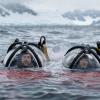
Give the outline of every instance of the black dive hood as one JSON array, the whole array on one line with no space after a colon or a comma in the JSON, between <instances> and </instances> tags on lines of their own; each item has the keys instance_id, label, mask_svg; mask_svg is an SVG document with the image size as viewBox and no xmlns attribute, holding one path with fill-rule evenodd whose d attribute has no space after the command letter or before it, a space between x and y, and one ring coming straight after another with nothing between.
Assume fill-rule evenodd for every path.
<instances>
[{"instance_id":1,"label":"black dive hood","mask_svg":"<svg viewBox=\"0 0 100 100\"><path fill-rule=\"evenodd\" d=\"M63 63L65 66L66 67L66 65L70 65L68 66L70 69L73 69L73 66L75 66L76 63L80 57L81 58L82 56L84 56L84 55L89 55L95 58L96 60L100 64L100 59L96 51L97 51L97 48L95 47L87 45L75 46L71 48L66 52ZM73 56L71 55L71 52L75 51L75 50L79 50L78 53L74 53L75 54L75 56ZM70 56L72 56L72 61L70 61L71 59L70 59L69 62L67 60L69 59L68 57L70 57L71 58ZM68 64L70 62L70 64ZM69 55L70 54L70 55ZM67 62L68 62L68 63Z\"/></svg>"},{"instance_id":2,"label":"black dive hood","mask_svg":"<svg viewBox=\"0 0 100 100\"><path fill-rule=\"evenodd\" d=\"M39 48L38 44L34 43L22 42L19 41L19 39L16 39L13 44L11 44L7 51L7 54L3 62L5 66L5 67L9 67L11 62L13 58L16 54L17 52L21 51L22 52L26 52L27 51L31 52L32 56L34 57L35 61L36 62L38 67L42 67L44 62L42 61L46 58L45 57L41 50ZM39 55L40 53L41 55ZM43 56L41 57L39 56ZM43 60L42 59L43 57Z\"/></svg>"}]
</instances>

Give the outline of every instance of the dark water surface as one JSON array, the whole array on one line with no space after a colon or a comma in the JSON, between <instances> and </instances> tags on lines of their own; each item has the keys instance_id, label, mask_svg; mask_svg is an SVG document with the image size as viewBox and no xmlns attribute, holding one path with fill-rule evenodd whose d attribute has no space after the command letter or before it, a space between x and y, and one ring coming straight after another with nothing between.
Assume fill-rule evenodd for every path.
<instances>
[{"instance_id":1,"label":"dark water surface","mask_svg":"<svg viewBox=\"0 0 100 100\"><path fill-rule=\"evenodd\" d=\"M6 53L6 51L9 45L13 42L15 38L18 38L23 41L39 41L40 36L44 35L47 39L48 50L51 60L51 61L46 64L43 69L38 71L34 71L33 69L24 69L22 70L18 69L14 70L14 69L10 70L6 69L1 63L0 78L0 99L3 100L62 100L100 100L100 73L99 71L95 72L71 72L70 70L66 69L66 70L63 68L62 61L64 55L67 50L74 45L86 43L84 44L88 44L95 45L96 41L100 39L100 29L99 27L89 26L0 26L0 60L2 60Z\"/></svg>"}]
</instances>

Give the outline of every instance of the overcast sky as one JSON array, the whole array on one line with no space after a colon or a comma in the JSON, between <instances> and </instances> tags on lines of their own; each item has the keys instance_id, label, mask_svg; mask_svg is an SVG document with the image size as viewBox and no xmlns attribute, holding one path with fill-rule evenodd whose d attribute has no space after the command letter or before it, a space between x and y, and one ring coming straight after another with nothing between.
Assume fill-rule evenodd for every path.
<instances>
[{"instance_id":1,"label":"overcast sky","mask_svg":"<svg viewBox=\"0 0 100 100\"><path fill-rule=\"evenodd\" d=\"M17 2L24 3L28 5L34 9L40 11L55 11L56 10L60 12L63 12L75 9L81 9L79 10L90 9L96 9L100 10L100 0L0 0L0 3L5 2L5 3L8 2Z\"/></svg>"},{"instance_id":2,"label":"overcast sky","mask_svg":"<svg viewBox=\"0 0 100 100\"><path fill-rule=\"evenodd\" d=\"M63 12L75 9L82 9L80 10L89 9L99 9L100 11L100 0L26 0L27 2L32 1L32 3L30 3L31 6L38 10L44 11L49 10L53 10L62 11L60 12L65 11Z\"/></svg>"}]
</instances>

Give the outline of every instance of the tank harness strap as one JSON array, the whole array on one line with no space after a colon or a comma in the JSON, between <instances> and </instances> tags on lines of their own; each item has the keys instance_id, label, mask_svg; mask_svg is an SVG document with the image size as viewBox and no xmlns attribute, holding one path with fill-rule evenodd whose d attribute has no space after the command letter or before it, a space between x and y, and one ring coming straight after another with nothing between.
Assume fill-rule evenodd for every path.
<instances>
[{"instance_id":1,"label":"tank harness strap","mask_svg":"<svg viewBox=\"0 0 100 100\"><path fill-rule=\"evenodd\" d=\"M65 55L73 50L78 49L84 49L86 47L82 46L75 46L71 48L65 53Z\"/></svg>"},{"instance_id":2,"label":"tank harness strap","mask_svg":"<svg viewBox=\"0 0 100 100\"><path fill-rule=\"evenodd\" d=\"M9 65L12 59L16 53L18 51L23 47L21 46L17 47L19 48L15 48L15 49L11 55L10 56L6 63L5 67L9 67Z\"/></svg>"},{"instance_id":3,"label":"tank harness strap","mask_svg":"<svg viewBox=\"0 0 100 100\"><path fill-rule=\"evenodd\" d=\"M7 51L7 53L15 47L17 45L22 43L18 40L20 39L15 39L15 40L9 47Z\"/></svg>"},{"instance_id":4,"label":"tank harness strap","mask_svg":"<svg viewBox=\"0 0 100 100\"><path fill-rule=\"evenodd\" d=\"M74 59L70 66L68 67L71 69L72 69L74 65L78 58L80 58L81 55L84 54L84 50L83 50L79 53L78 54Z\"/></svg>"},{"instance_id":5,"label":"tank harness strap","mask_svg":"<svg viewBox=\"0 0 100 100\"><path fill-rule=\"evenodd\" d=\"M42 67L42 64L38 56L33 49L29 46L27 46L27 47L32 53L35 57L38 63L39 67Z\"/></svg>"},{"instance_id":6,"label":"tank harness strap","mask_svg":"<svg viewBox=\"0 0 100 100\"><path fill-rule=\"evenodd\" d=\"M100 63L100 59L98 55L97 56L97 52L96 54L93 50L90 50L90 54L91 53L95 56L99 63Z\"/></svg>"}]
</instances>

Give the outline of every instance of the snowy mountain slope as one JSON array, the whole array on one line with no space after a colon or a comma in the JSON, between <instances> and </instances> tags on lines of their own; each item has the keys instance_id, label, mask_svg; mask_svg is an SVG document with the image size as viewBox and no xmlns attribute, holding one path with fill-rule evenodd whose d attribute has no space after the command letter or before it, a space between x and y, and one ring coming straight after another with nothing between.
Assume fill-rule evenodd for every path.
<instances>
[{"instance_id":1,"label":"snowy mountain slope","mask_svg":"<svg viewBox=\"0 0 100 100\"><path fill-rule=\"evenodd\" d=\"M73 20L77 19L81 21L85 21L85 17L87 16L93 18L94 19L100 17L100 11L96 10L87 10L85 11L75 10L72 12L67 12L63 14L64 19L65 18L69 18L69 19Z\"/></svg>"},{"instance_id":2,"label":"snowy mountain slope","mask_svg":"<svg viewBox=\"0 0 100 100\"><path fill-rule=\"evenodd\" d=\"M14 13L19 13L20 14L27 13L32 15L35 16L38 14L24 5L17 3L11 3L9 4L3 5L5 8Z\"/></svg>"},{"instance_id":3,"label":"snowy mountain slope","mask_svg":"<svg viewBox=\"0 0 100 100\"><path fill-rule=\"evenodd\" d=\"M10 14L4 7L0 6L0 15L3 17L11 15Z\"/></svg>"},{"instance_id":4,"label":"snowy mountain slope","mask_svg":"<svg viewBox=\"0 0 100 100\"><path fill-rule=\"evenodd\" d=\"M62 14L57 11L52 11L42 12L38 12L33 10L34 8L35 7L31 8L30 8L28 4L16 3L9 3L5 4L1 4L0 7L0 22L1 26L3 24L25 24L42 25L44 24L49 25L100 25L100 11L98 10L83 10L85 11L79 10L75 10L66 12L63 14Z\"/></svg>"}]
</instances>

